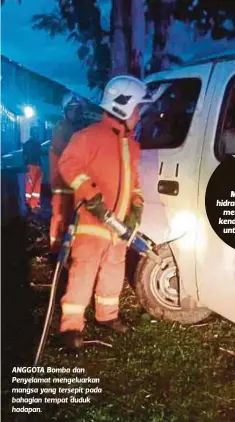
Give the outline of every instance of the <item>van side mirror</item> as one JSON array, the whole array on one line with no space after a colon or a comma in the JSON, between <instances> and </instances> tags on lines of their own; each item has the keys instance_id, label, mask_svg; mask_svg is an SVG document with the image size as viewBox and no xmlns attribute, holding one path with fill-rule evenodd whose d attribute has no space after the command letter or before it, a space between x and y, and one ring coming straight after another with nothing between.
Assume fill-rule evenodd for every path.
<instances>
[{"instance_id":1,"label":"van side mirror","mask_svg":"<svg viewBox=\"0 0 235 422\"><path fill-rule=\"evenodd\" d=\"M223 135L222 137L223 139L223 149L225 154L228 155L235 155L235 130L226 130Z\"/></svg>"}]
</instances>

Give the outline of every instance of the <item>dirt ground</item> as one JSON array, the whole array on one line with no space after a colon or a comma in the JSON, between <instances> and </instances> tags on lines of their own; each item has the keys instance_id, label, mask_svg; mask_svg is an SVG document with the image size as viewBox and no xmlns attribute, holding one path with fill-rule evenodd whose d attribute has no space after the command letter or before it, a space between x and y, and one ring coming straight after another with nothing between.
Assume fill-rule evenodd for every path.
<instances>
[{"instance_id":1,"label":"dirt ground","mask_svg":"<svg viewBox=\"0 0 235 422\"><path fill-rule=\"evenodd\" d=\"M57 297L57 303L50 333L41 365L46 367L84 368L87 377L100 378L99 387L103 392L91 394L91 403L42 404L41 408L42 412L26 416L24 420L37 421L106 422L208 422L235 422L235 325L214 314L206 321L197 325L183 326L179 324L153 320L140 306L131 287L126 281L121 300L121 311L132 328L127 334L119 336L95 327L92 306L87 313L86 341L100 340L106 345L89 343L76 355L72 355L61 349L57 337L60 314L59 299L65 285L62 281ZM11 226L2 230L2 417L3 422L14 421L17 414L12 414L12 367L17 366L31 366L33 361L42 329L49 296L49 287L53 273L53 265L48 263L48 220L36 220L16 219ZM71 387L81 387L79 382Z\"/></svg>"}]
</instances>

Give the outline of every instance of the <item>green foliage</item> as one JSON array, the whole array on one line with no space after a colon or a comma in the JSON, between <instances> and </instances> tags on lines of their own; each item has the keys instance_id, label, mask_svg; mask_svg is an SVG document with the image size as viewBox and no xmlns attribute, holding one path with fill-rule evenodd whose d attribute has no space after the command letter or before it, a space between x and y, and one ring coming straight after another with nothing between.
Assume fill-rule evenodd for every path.
<instances>
[{"instance_id":1,"label":"green foliage","mask_svg":"<svg viewBox=\"0 0 235 422\"><path fill-rule=\"evenodd\" d=\"M48 32L51 37L69 31L70 33L67 38L68 41L72 40L78 43L77 55L79 59L84 61L84 65L89 66L88 76L88 80L90 88L98 87L102 90L106 83L111 66L110 49L109 45L106 39L108 33L101 28L101 18L100 11L96 4L96 0L57 0L58 6L58 10L53 10L50 14L46 14L35 15L32 19L33 25L33 29L44 30Z\"/></svg>"},{"instance_id":2,"label":"green foliage","mask_svg":"<svg viewBox=\"0 0 235 422\"><path fill-rule=\"evenodd\" d=\"M207 31L211 31L213 40L219 39L226 38L230 39L235 37L235 2L228 0L217 0L213 1L207 0L199 0L195 2L191 0L177 0L174 16L180 20L194 22L198 30L201 35L206 35ZM231 28L228 28L224 25L227 20L231 20L232 26L231 24Z\"/></svg>"},{"instance_id":3,"label":"green foliage","mask_svg":"<svg viewBox=\"0 0 235 422\"><path fill-rule=\"evenodd\" d=\"M149 64L147 64L147 72L150 73L155 72L160 70L163 57L162 53L164 49L167 37L167 27L170 23L170 17L186 22L193 23L196 31L200 35L204 37L210 30L213 40L228 39L235 38L235 2L230 0L186 0L166 1L162 0L158 1L154 0L147 0L148 7L146 13L146 21L153 21L155 25L155 30L153 42L153 54ZM178 59L168 57L171 63L177 63Z\"/></svg>"},{"instance_id":4,"label":"green foliage","mask_svg":"<svg viewBox=\"0 0 235 422\"><path fill-rule=\"evenodd\" d=\"M68 0L59 1L60 10L62 17L66 22L69 30L72 32L73 36L81 45L78 50L78 56L80 60L84 60L86 65L89 63L90 68L88 72L88 80L90 88L92 88L96 86L102 89L104 86L107 80L111 65L109 45L105 40L108 34L108 33L101 28L101 18L100 11L96 4L96 0L72 0L72 2ZM91 43L93 48L93 53L91 59L91 50L88 46L88 43Z\"/></svg>"},{"instance_id":5,"label":"green foliage","mask_svg":"<svg viewBox=\"0 0 235 422\"><path fill-rule=\"evenodd\" d=\"M61 17L58 12L59 11L54 11L49 14L45 15L46 14L37 14L33 16L32 21L33 25L32 26L33 29L44 30L48 32L51 38L53 38L58 34L65 33L67 26L66 22Z\"/></svg>"}]
</instances>

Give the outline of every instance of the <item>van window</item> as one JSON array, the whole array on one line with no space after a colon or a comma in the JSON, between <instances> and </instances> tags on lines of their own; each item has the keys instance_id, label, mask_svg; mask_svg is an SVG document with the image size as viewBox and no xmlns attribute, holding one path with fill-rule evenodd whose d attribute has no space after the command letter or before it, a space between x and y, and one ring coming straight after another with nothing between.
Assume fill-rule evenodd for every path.
<instances>
[{"instance_id":1,"label":"van window","mask_svg":"<svg viewBox=\"0 0 235 422\"><path fill-rule=\"evenodd\" d=\"M138 130L137 137L141 145L141 149L175 148L183 144L187 136L194 113L199 95L201 86L201 81L196 78L185 78L176 80L154 83L148 85L150 92L156 100L146 111L141 120Z\"/></svg>"},{"instance_id":2,"label":"van window","mask_svg":"<svg viewBox=\"0 0 235 422\"><path fill-rule=\"evenodd\" d=\"M223 161L228 155L235 155L235 76L229 81L227 86L221 108L217 130L215 142L215 156L219 161Z\"/></svg>"}]
</instances>

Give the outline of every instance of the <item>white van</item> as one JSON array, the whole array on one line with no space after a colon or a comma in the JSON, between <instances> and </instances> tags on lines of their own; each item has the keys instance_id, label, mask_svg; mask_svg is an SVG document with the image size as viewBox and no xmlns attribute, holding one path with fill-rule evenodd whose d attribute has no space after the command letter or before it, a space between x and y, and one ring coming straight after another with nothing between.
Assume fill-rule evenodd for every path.
<instances>
[{"instance_id":1,"label":"white van","mask_svg":"<svg viewBox=\"0 0 235 422\"><path fill-rule=\"evenodd\" d=\"M208 220L205 207L205 193L208 182L215 169L227 154L235 154L235 140L230 141L230 145L225 145L222 136L229 124L233 123L233 134L235 134L235 55L223 55L199 60L174 70L162 72L147 77L146 82L150 90L155 97L155 102L144 118L140 137L141 153L140 175L145 199L145 208L140 231L154 241L160 253L164 258L161 268L151 260L144 258L140 260L135 273L136 292L145 309L155 317L178 321L182 323L195 323L205 318L213 311L235 322L235 250L224 243L212 229ZM234 169L234 190L235 188L235 167Z\"/></svg>"}]
</instances>

